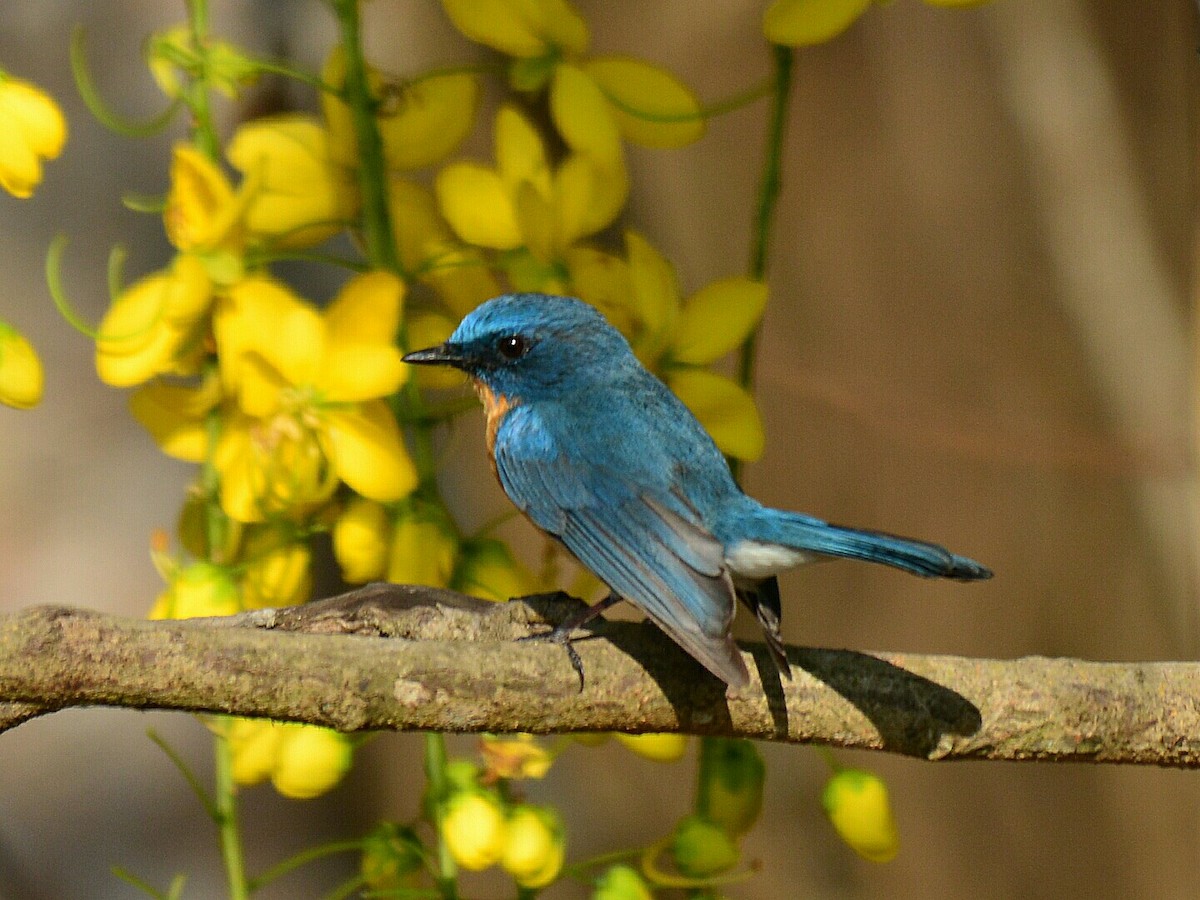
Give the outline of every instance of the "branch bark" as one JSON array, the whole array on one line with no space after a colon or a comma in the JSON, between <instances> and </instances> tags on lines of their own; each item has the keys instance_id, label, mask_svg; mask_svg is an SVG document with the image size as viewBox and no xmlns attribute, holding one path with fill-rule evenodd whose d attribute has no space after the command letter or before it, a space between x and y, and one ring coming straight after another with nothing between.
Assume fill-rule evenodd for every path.
<instances>
[{"instance_id":1,"label":"branch bark","mask_svg":"<svg viewBox=\"0 0 1200 900\"><path fill-rule=\"evenodd\" d=\"M447 591L412 586L374 585L300 607L256 611L229 618L152 622L63 607L38 607L0 616L0 730L65 707L96 705L259 716L325 725L346 731L390 729L466 732L676 731L890 751L928 759L1065 760L1200 767L1200 664L1175 662L1107 663L1037 657L995 660L791 647L792 679L780 679L761 645L747 646L759 675L747 689L729 692L650 624L599 622L594 638L575 642L588 676L583 690L561 646L514 640L562 619L574 606L546 596L493 605Z\"/></svg>"}]
</instances>

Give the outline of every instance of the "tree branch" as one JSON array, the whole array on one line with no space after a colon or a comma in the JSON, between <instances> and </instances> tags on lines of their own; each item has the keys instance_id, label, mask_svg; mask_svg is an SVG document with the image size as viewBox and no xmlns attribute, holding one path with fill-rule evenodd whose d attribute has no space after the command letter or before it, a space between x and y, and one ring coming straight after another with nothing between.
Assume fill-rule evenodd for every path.
<instances>
[{"instance_id":1,"label":"tree branch","mask_svg":"<svg viewBox=\"0 0 1200 900\"><path fill-rule=\"evenodd\" d=\"M593 632L600 638L575 642L588 676L583 690L561 646L513 640L562 619L574 606L549 596L494 605L446 591L410 586L374 585L300 607L250 612L230 618L151 622L62 607L38 607L0 616L0 730L65 707L93 705L248 715L321 724L347 731L390 729L465 732L675 731L884 750L931 759L1071 760L1200 767L1200 663L1103 663L1035 657L1005 661L789 647L792 680L780 680L761 644L748 647L760 675L747 689L729 692L651 625L602 621Z\"/></svg>"}]
</instances>

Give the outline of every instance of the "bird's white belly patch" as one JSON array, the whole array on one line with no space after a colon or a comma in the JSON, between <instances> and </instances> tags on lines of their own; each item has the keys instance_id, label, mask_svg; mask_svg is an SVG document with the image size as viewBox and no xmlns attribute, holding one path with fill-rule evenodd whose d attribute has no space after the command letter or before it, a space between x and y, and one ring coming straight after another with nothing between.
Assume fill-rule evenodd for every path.
<instances>
[{"instance_id":1,"label":"bird's white belly patch","mask_svg":"<svg viewBox=\"0 0 1200 900\"><path fill-rule=\"evenodd\" d=\"M730 570L736 574L751 579L759 579L775 575L799 565L816 561L821 555L776 544L770 544L747 540L742 540L733 545L725 554L725 561Z\"/></svg>"}]
</instances>

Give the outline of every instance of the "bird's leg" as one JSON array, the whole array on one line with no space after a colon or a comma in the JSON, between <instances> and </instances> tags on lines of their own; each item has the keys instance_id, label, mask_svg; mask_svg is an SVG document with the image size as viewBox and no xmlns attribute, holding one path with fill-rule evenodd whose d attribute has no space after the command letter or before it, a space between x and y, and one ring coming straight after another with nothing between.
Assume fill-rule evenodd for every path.
<instances>
[{"instance_id":1,"label":"bird's leg","mask_svg":"<svg viewBox=\"0 0 1200 900\"><path fill-rule=\"evenodd\" d=\"M779 672L790 680L791 676L790 666L787 660L780 631L781 611L781 599L777 579L774 575L754 584L752 588L740 588L737 593L740 599L755 615L763 630L765 641L770 655Z\"/></svg>"},{"instance_id":2,"label":"bird's leg","mask_svg":"<svg viewBox=\"0 0 1200 900\"><path fill-rule=\"evenodd\" d=\"M533 640L548 641L563 646L580 681L580 691L584 688L585 678L582 660L572 645L572 634L624 598L612 592L595 604L578 609L546 632L528 635L517 639L519 641L529 641ZM548 595L534 595L541 598L546 598L558 595L567 596L561 592Z\"/></svg>"}]
</instances>

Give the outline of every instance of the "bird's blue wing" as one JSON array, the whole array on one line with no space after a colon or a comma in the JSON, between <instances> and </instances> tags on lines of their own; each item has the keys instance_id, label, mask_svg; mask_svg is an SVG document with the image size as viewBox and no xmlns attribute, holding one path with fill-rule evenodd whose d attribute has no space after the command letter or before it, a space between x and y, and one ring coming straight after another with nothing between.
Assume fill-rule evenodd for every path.
<instances>
[{"instance_id":1,"label":"bird's blue wing","mask_svg":"<svg viewBox=\"0 0 1200 900\"><path fill-rule=\"evenodd\" d=\"M537 413L520 405L509 412L499 430L494 448L497 473L507 495L535 524L558 539L617 594L636 605L708 669L734 687L748 682L747 668L728 631L735 609L734 586L725 568L722 547L681 494L670 489L670 462L650 459L635 446L627 448L618 465L612 454L588 444L587 428L564 411L544 408Z\"/></svg>"}]
</instances>

